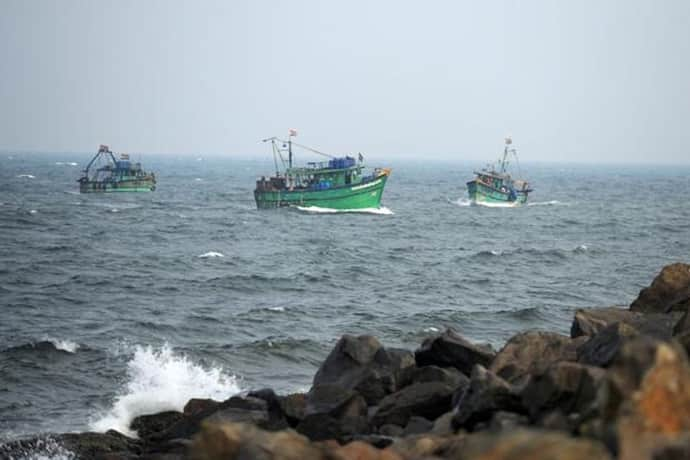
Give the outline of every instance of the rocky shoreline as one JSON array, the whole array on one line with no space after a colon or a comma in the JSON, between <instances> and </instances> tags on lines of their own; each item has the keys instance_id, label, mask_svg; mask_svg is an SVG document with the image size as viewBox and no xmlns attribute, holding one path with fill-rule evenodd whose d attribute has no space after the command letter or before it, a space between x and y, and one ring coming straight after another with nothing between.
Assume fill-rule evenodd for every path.
<instances>
[{"instance_id":1,"label":"rocky shoreline","mask_svg":"<svg viewBox=\"0 0 690 460\"><path fill-rule=\"evenodd\" d=\"M666 460L690 458L690 314L690 265L679 263L667 266L629 307L579 309L574 316L570 336L532 330L515 335L497 352L486 346L471 343L451 329L428 338L415 351L385 347L373 336L342 336L318 370L309 393L278 395L266 388L222 401L191 399L181 412L171 411L137 417L130 426L139 436L131 439L117 432L64 434L12 442L0 446L0 458L33 458L31 453L44 448L49 441L64 451L63 458L98 459L378 459L385 460L432 459L583 459Z\"/></svg>"}]
</instances>

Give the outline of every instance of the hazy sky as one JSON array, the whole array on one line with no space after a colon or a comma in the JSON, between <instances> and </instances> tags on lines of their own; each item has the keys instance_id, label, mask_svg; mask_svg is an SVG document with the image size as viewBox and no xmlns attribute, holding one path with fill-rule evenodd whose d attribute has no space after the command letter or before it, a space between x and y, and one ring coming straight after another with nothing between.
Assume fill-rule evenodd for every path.
<instances>
[{"instance_id":1,"label":"hazy sky","mask_svg":"<svg viewBox=\"0 0 690 460\"><path fill-rule=\"evenodd\" d=\"M186 1L0 0L0 150L95 151L100 143L108 143L117 151L258 156L270 154L257 140L298 128L299 141L332 152L361 151L377 157L412 155L492 160L501 149L504 135L512 134L523 160L689 163L690 135L690 1L387 1Z\"/></svg>"}]
</instances>

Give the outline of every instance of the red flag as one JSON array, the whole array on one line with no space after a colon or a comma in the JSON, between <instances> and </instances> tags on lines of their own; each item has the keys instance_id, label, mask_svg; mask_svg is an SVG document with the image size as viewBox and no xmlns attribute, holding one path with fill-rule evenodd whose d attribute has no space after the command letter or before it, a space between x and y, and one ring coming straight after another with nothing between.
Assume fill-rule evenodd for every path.
<instances>
[{"instance_id":1,"label":"red flag","mask_svg":"<svg viewBox=\"0 0 690 460\"><path fill-rule=\"evenodd\" d=\"M293 128L289 128L289 136L294 137L292 136L297 136L297 130Z\"/></svg>"}]
</instances>

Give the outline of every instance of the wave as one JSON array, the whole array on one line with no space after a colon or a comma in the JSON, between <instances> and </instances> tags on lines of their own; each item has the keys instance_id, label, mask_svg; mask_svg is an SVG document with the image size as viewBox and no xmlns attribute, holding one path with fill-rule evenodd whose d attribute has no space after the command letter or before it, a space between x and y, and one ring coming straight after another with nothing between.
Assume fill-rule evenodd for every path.
<instances>
[{"instance_id":1,"label":"wave","mask_svg":"<svg viewBox=\"0 0 690 460\"><path fill-rule=\"evenodd\" d=\"M81 347L78 343L68 340L64 339L46 338L45 341L52 343L56 350L63 351L69 353L75 353Z\"/></svg>"},{"instance_id":2,"label":"wave","mask_svg":"<svg viewBox=\"0 0 690 460\"><path fill-rule=\"evenodd\" d=\"M277 312L285 312L285 307L283 306L277 306L275 307L268 307L267 310Z\"/></svg>"},{"instance_id":3,"label":"wave","mask_svg":"<svg viewBox=\"0 0 690 460\"><path fill-rule=\"evenodd\" d=\"M91 424L91 429L102 433L112 428L129 436L137 436L130 429L130 423L136 416L170 410L181 411L190 398L208 398L223 400L240 392L236 377L225 373L222 369L217 367L205 368L182 355L174 353L170 346L166 344L159 349L155 349L150 346L137 346L131 359L127 364L127 383L115 399L110 410Z\"/></svg>"},{"instance_id":4,"label":"wave","mask_svg":"<svg viewBox=\"0 0 690 460\"><path fill-rule=\"evenodd\" d=\"M199 258L204 258L202 259L211 258L220 258L225 257L223 253L212 251L210 251L203 254L196 256Z\"/></svg>"},{"instance_id":5,"label":"wave","mask_svg":"<svg viewBox=\"0 0 690 460\"><path fill-rule=\"evenodd\" d=\"M553 248L517 248L509 250L479 250L469 257L481 257L504 256L518 255L537 256L551 256L561 258L565 258L570 254L581 254L589 252L590 250L586 244L581 244L571 249ZM460 257L464 259L466 257Z\"/></svg>"},{"instance_id":6,"label":"wave","mask_svg":"<svg viewBox=\"0 0 690 460\"><path fill-rule=\"evenodd\" d=\"M16 177L21 178L35 179L35 176L30 174L21 174Z\"/></svg>"},{"instance_id":7,"label":"wave","mask_svg":"<svg viewBox=\"0 0 690 460\"><path fill-rule=\"evenodd\" d=\"M18 454L16 446L10 446L11 456L7 457L16 460L78 460L76 454L66 448L51 436L43 437L23 443L18 456L15 455ZM0 458L6 458L3 454L3 445L0 443Z\"/></svg>"},{"instance_id":8,"label":"wave","mask_svg":"<svg viewBox=\"0 0 690 460\"><path fill-rule=\"evenodd\" d=\"M346 209L322 208L323 207L309 206L305 207L299 206L295 206L295 208L301 211L310 213L323 214L350 213L362 213L366 214L387 215L394 215L393 211L386 207L372 208Z\"/></svg>"},{"instance_id":9,"label":"wave","mask_svg":"<svg viewBox=\"0 0 690 460\"><path fill-rule=\"evenodd\" d=\"M57 161L59 162L55 162L56 165L63 166L77 166L77 163L75 162L63 162Z\"/></svg>"},{"instance_id":10,"label":"wave","mask_svg":"<svg viewBox=\"0 0 690 460\"><path fill-rule=\"evenodd\" d=\"M467 198L458 198L457 200L453 201L450 200L448 201L461 207L468 207L473 205L473 201Z\"/></svg>"},{"instance_id":11,"label":"wave","mask_svg":"<svg viewBox=\"0 0 690 460\"><path fill-rule=\"evenodd\" d=\"M74 354L79 348L79 344L68 340L63 340L47 338L40 341L26 343L8 348L2 351L5 352L27 352L50 353L58 352L61 353L67 353Z\"/></svg>"},{"instance_id":12,"label":"wave","mask_svg":"<svg viewBox=\"0 0 690 460\"><path fill-rule=\"evenodd\" d=\"M539 202L531 202L527 203L527 206L543 206L562 205L567 205L567 203L563 203L557 200L549 200L551 201Z\"/></svg>"}]
</instances>

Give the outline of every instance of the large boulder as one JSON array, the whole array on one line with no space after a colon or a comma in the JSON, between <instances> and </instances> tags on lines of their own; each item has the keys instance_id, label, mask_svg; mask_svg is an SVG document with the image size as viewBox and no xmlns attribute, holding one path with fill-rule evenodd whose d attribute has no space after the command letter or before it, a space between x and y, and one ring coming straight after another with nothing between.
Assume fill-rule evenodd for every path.
<instances>
[{"instance_id":1,"label":"large boulder","mask_svg":"<svg viewBox=\"0 0 690 460\"><path fill-rule=\"evenodd\" d=\"M158 443L178 439L189 439L200 431L203 421L224 422L240 422L251 423L265 429L278 430L287 427L287 423L282 416L269 410L269 405L265 400L250 396L244 397L234 396L223 402L201 399L188 401L183 412L184 416L180 418L160 431L149 434L146 439L151 442Z\"/></svg>"},{"instance_id":2,"label":"large boulder","mask_svg":"<svg viewBox=\"0 0 690 460\"><path fill-rule=\"evenodd\" d=\"M594 366L607 367L614 359L623 343L627 340L640 334L635 328L625 323L614 323L603 329L578 348L577 353L577 360L581 363Z\"/></svg>"},{"instance_id":3,"label":"large boulder","mask_svg":"<svg viewBox=\"0 0 690 460\"><path fill-rule=\"evenodd\" d=\"M651 365L644 374L636 391L626 395L620 407L617 425L620 459L651 458L661 449L667 448L673 451L681 438L688 439L690 434L690 366L683 350L669 344L661 343L656 348Z\"/></svg>"},{"instance_id":4,"label":"large boulder","mask_svg":"<svg viewBox=\"0 0 690 460\"><path fill-rule=\"evenodd\" d=\"M690 333L690 309L687 309L682 315L679 319L674 326L673 331L674 336L680 335L686 333Z\"/></svg>"},{"instance_id":5,"label":"large boulder","mask_svg":"<svg viewBox=\"0 0 690 460\"><path fill-rule=\"evenodd\" d=\"M415 383L436 382L443 383L454 388L464 387L468 384L469 378L464 374L454 368L443 368L431 365L413 369L408 376L411 384Z\"/></svg>"},{"instance_id":6,"label":"large boulder","mask_svg":"<svg viewBox=\"0 0 690 460\"><path fill-rule=\"evenodd\" d=\"M452 458L459 460L571 460L610 460L611 457L605 446L595 440L570 437L561 432L519 429L508 431L502 431L497 433L485 432L473 434L466 438L459 449Z\"/></svg>"},{"instance_id":7,"label":"large boulder","mask_svg":"<svg viewBox=\"0 0 690 460\"><path fill-rule=\"evenodd\" d=\"M644 313L628 310L621 307L606 307L602 308L596 308L580 309L576 311L571 328L571 337L588 336L593 336L615 323L623 323L637 329L640 333L661 339L669 339L673 334L674 327L682 314L681 312L661 313Z\"/></svg>"},{"instance_id":8,"label":"large boulder","mask_svg":"<svg viewBox=\"0 0 690 460\"><path fill-rule=\"evenodd\" d=\"M294 393L285 396L280 399L281 408L286 420L290 426L294 428L305 417L306 403L306 394L302 393Z\"/></svg>"},{"instance_id":9,"label":"large boulder","mask_svg":"<svg viewBox=\"0 0 690 460\"><path fill-rule=\"evenodd\" d=\"M418 416L433 420L452 409L452 397L457 388L442 382L425 382L410 385L397 392L387 396L380 402L378 409L372 418L372 424L376 426L387 424L392 424L405 427L412 416Z\"/></svg>"},{"instance_id":10,"label":"large boulder","mask_svg":"<svg viewBox=\"0 0 690 460\"><path fill-rule=\"evenodd\" d=\"M630 306L631 311L665 313L675 310L682 311L687 310L690 306L690 265L683 263L676 263L665 266L649 287L642 289L638 297Z\"/></svg>"},{"instance_id":11,"label":"large boulder","mask_svg":"<svg viewBox=\"0 0 690 460\"><path fill-rule=\"evenodd\" d=\"M453 425L455 429L463 428L471 431L477 423L489 421L495 411L504 411L522 413L524 412L520 397L516 389L508 382L482 366L476 365L472 371L469 384L467 388L459 399L453 421Z\"/></svg>"},{"instance_id":12,"label":"large boulder","mask_svg":"<svg viewBox=\"0 0 690 460\"><path fill-rule=\"evenodd\" d=\"M367 403L361 395L355 391L342 388L336 385L322 384L312 387L307 396L304 417L296 427L297 431L313 440L320 440L333 439L344 440L356 434L365 434L369 432Z\"/></svg>"},{"instance_id":13,"label":"large boulder","mask_svg":"<svg viewBox=\"0 0 690 460\"><path fill-rule=\"evenodd\" d=\"M147 439L155 434L163 431L184 418L184 414L176 411L164 411L164 412L139 416L134 419L130 425L130 428L135 431L140 439Z\"/></svg>"},{"instance_id":14,"label":"large boulder","mask_svg":"<svg viewBox=\"0 0 690 460\"><path fill-rule=\"evenodd\" d=\"M597 393L605 377L605 371L599 368L571 362L559 362L552 365L546 372L531 379L521 393L523 404L532 419L536 421L552 411L556 410L565 415L574 414L581 414L589 412L595 408Z\"/></svg>"},{"instance_id":15,"label":"large boulder","mask_svg":"<svg viewBox=\"0 0 690 460\"><path fill-rule=\"evenodd\" d=\"M307 438L289 430L272 433L261 430L252 425L237 423L206 423L195 439L189 451L189 458L196 460L247 459L276 460L294 460L311 459L316 460L329 458L328 449L325 445L312 443Z\"/></svg>"},{"instance_id":16,"label":"large boulder","mask_svg":"<svg viewBox=\"0 0 690 460\"><path fill-rule=\"evenodd\" d=\"M428 338L424 341L419 349L415 353L416 362L418 366L422 366L435 365L441 367L454 367L464 374L469 375L474 365L477 364L488 367L492 361L495 354L490 346L482 346L473 344L462 337L452 329L449 328L444 332Z\"/></svg>"},{"instance_id":17,"label":"large boulder","mask_svg":"<svg viewBox=\"0 0 690 460\"><path fill-rule=\"evenodd\" d=\"M577 348L585 339L573 339L561 334L537 331L528 331L512 337L495 357L489 369L500 377L512 383L523 383L532 374L537 375L542 373L553 363L561 361L577 361Z\"/></svg>"},{"instance_id":18,"label":"large boulder","mask_svg":"<svg viewBox=\"0 0 690 460\"><path fill-rule=\"evenodd\" d=\"M343 335L334 348L319 368L313 380L313 385L337 385L344 389L354 390L361 394L370 405L375 404L388 394L395 392L404 385L408 371L414 367L414 357L409 351L396 349L385 349L375 337L365 335L359 336Z\"/></svg>"}]
</instances>

